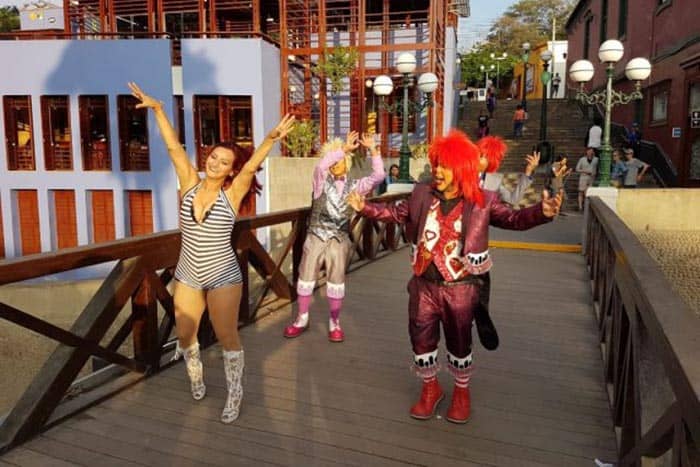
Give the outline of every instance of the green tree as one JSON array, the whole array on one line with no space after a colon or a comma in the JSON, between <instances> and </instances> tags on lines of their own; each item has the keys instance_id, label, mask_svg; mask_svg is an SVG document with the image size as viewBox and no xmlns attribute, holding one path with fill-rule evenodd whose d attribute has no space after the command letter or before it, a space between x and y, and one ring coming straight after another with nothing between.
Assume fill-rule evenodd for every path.
<instances>
[{"instance_id":1,"label":"green tree","mask_svg":"<svg viewBox=\"0 0 700 467\"><path fill-rule=\"evenodd\" d=\"M551 39L553 23L556 19L555 39L564 39L566 35L564 28L567 20L573 9L575 1L571 0L520 0L507 9L505 13L495 22L490 31L487 41L488 45L517 57L522 53L522 44L527 41L533 46L544 41Z\"/></svg>"},{"instance_id":2,"label":"green tree","mask_svg":"<svg viewBox=\"0 0 700 467\"><path fill-rule=\"evenodd\" d=\"M20 29L19 12L17 8L13 6L7 6L5 7L0 7L0 32L9 32Z\"/></svg>"},{"instance_id":3,"label":"green tree","mask_svg":"<svg viewBox=\"0 0 700 467\"><path fill-rule=\"evenodd\" d=\"M315 73L328 79L331 84L331 94L334 96L338 95L343 89L343 81L356 69L359 54L356 48L352 47L337 46L330 50L324 50L321 58L314 68Z\"/></svg>"},{"instance_id":4,"label":"green tree","mask_svg":"<svg viewBox=\"0 0 700 467\"><path fill-rule=\"evenodd\" d=\"M561 39L565 38L564 26L575 4L574 0L520 0L509 8L493 25L490 32L485 41L475 45L468 53L462 55L461 65L462 71L462 80L468 86L483 87L485 75L480 69L481 64L489 68L491 64L496 65L496 61L490 58L492 53L496 56L502 56L503 51L507 53L507 58L499 63L499 79L502 89L512 78L514 65L522 59L522 43L529 42L533 47L552 38L553 17L556 19L556 38ZM489 72L489 79L493 76L495 82L495 73Z\"/></svg>"}]
</instances>

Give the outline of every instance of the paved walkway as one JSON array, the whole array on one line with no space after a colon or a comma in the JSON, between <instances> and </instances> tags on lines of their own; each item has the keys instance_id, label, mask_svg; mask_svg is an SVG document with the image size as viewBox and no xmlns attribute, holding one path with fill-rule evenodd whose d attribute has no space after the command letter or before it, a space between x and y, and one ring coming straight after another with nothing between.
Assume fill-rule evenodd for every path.
<instances>
[{"instance_id":1,"label":"paved walkway","mask_svg":"<svg viewBox=\"0 0 700 467\"><path fill-rule=\"evenodd\" d=\"M342 317L348 340L340 345L326 341L326 314L322 288L312 308L311 330L298 339L286 341L280 334L292 311L278 312L242 330L247 362L244 401L239 421L228 427L218 421L226 389L219 347L204 352L208 396L199 403L191 399L183 365L178 364L63 423L0 458L0 465L169 465L346 465L379 466L409 465L456 466L594 466L593 458L609 460L615 458L615 438L602 377L601 361L583 258L577 254L494 249L492 314L501 335L501 348L490 353L475 345L476 371L472 381L473 415L468 425L454 425L443 419L448 403L442 403L437 419L419 422L408 417L408 409L419 392L420 382L408 371L411 354L406 331L406 283L410 273L405 249L360 269L349 275L349 297ZM448 374L441 374L443 386L452 389Z\"/></svg>"},{"instance_id":2,"label":"paved walkway","mask_svg":"<svg viewBox=\"0 0 700 467\"><path fill-rule=\"evenodd\" d=\"M542 225L526 231L513 231L494 228L490 228L490 240L494 241L509 241L531 243L560 244L563 245L581 245L582 243L584 225L583 220L583 213L575 212L567 212L565 216L560 216L550 223Z\"/></svg>"}]
</instances>

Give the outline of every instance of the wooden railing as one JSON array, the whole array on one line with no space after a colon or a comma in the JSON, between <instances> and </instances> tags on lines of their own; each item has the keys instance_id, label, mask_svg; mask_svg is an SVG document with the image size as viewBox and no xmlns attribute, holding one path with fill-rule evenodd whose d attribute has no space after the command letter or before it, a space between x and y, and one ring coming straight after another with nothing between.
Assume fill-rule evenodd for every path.
<instances>
[{"instance_id":1,"label":"wooden railing","mask_svg":"<svg viewBox=\"0 0 700 467\"><path fill-rule=\"evenodd\" d=\"M116 262L114 267L80 314L70 329L63 329L29 313L0 302L0 318L56 341L58 345L8 415L0 421L0 454L55 423L158 371L167 361L166 354L175 346L171 334L175 323L173 299L167 287L178 258L181 240L179 230L135 238L0 261L0 285L38 278L98 264ZM244 278L244 285L239 316L241 327L296 299L295 287L310 211L306 208L238 219L232 237ZM351 222L353 247L348 268L352 269L390 253L405 243L402 229L355 216ZM272 256L259 242L253 230L290 223L292 227L285 244ZM198 337L204 348L215 342L215 336L205 312ZM130 299L131 303L129 314L106 345L100 344ZM78 375L92 357L108 364L76 381ZM283 274L283 266L291 251L292 277ZM131 336L133 343L133 356L123 353L124 343ZM392 202L404 198L406 193L381 197L382 201ZM166 311L159 323L158 304ZM249 278L249 267L259 278ZM1 374L0 378L12 378L7 374Z\"/></svg>"},{"instance_id":2,"label":"wooden railing","mask_svg":"<svg viewBox=\"0 0 700 467\"><path fill-rule=\"evenodd\" d=\"M617 215L598 198L593 197L587 227L586 256L591 278L606 380L613 418L618 433L619 466L641 466L648 459L663 458L663 465L682 466L700 466L700 320L673 290L658 265Z\"/></svg>"}]
</instances>

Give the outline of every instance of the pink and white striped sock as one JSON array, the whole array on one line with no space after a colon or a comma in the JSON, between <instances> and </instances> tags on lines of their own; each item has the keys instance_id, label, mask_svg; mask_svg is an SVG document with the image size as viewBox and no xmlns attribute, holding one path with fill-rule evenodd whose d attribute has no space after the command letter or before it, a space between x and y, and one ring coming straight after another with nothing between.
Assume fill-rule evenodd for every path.
<instances>
[{"instance_id":1,"label":"pink and white striped sock","mask_svg":"<svg viewBox=\"0 0 700 467\"><path fill-rule=\"evenodd\" d=\"M343 298L337 298L327 297L330 311L330 317L333 321L337 322L342 308Z\"/></svg>"}]
</instances>

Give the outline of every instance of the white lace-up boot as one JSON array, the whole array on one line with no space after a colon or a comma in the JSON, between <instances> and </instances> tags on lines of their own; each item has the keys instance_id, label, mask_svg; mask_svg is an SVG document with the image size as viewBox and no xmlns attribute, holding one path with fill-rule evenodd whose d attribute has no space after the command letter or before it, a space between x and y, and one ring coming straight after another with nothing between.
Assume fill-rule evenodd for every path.
<instances>
[{"instance_id":1,"label":"white lace-up boot","mask_svg":"<svg viewBox=\"0 0 700 467\"><path fill-rule=\"evenodd\" d=\"M239 411L243 395L242 382L242 378L244 367L244 351L242 350L223 351L224 366L228 392L226 402L221 417L221 421L226 424L231 423L237 419L239 415Z\"/></svg>"},{"instance_id":2,"label":"white lace-up boot","mask_svg":"<svg viewBox=\"0 0 700 467\"><path fill-rule=\"evenodd\" d=\"M176 347L175 353L172 358L173 362L183 356L186 364L186 368L190 381L192 397L196 400L200 400L203 399L206 393L206 387L203 380L203 365L201 359L200 351L198 341L189 347L184 349L180 347L179 341L178 340Z\"/></svg>"}]
</instances>

